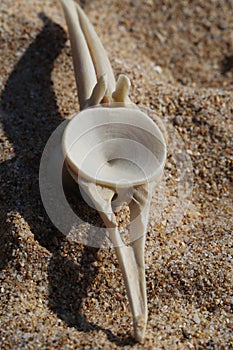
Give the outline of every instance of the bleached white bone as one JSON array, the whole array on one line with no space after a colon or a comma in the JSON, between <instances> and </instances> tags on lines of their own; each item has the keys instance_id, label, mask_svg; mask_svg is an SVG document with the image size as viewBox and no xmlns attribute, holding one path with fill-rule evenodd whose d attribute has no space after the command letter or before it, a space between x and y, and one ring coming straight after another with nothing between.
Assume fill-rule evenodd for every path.
<instances>
[{"instance_id":1,"label":"bleached white bone","mask_svg":"<svg viewBox=\"0 0 233 350\"><path fill-rule=\"evenodd\" d=\"M128 97L130 85L130 79L124 75L120 75L116 83L110 62L102 45L92 25L79 5L72 0L60 0L64 8L70 36L80 107L83 111L73 118L66 127L63 137L63 150L67 167L70 173L91 199L103 220L115 249L126 287L133 317L135 339L140 342L144 341L147 319L147 305L144 258L144 248L151 196L154 187L161 177L166 157L166 145L162 134L154 122L134 105ZM127 246L122 240L118 228L114 210L122 206L125 201L129 204L130 212L130 242ZM85 109L90 106L94 106L103 102L108 102L108 107L98 107ZM120 103L120 107L116 107L116 102ZM119 199L114 200L116 194Z\"/></svg>"}]
</instances>

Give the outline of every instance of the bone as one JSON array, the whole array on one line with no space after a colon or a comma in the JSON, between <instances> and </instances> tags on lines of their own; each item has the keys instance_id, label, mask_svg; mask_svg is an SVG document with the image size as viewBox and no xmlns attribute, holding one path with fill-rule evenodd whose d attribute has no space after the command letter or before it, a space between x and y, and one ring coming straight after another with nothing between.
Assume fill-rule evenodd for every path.
<instances>
[{"instance_id":1,"label":"bone","mask_svg":"<svg viewBox=\"0 0 233 350\"><path fill-rule=\"evenodd\" d=\"M93 89L97 82L97 78L96 76L95 69L85 36L81 28L78 13L77 15L75 3L71 0L60 0L61 4L62 4L69 32L70 39L72 51L73 61L75 73L76 82L78 90L78 94L80 106L80 109L83 109L88 103L88 101L92 93Z\"/></svg>"},{"instance_id":2,"label":"bone","mask_svg":"<svg viewBox=\"0 0 233 350\"><path fill-rule=\"evenodd\" d=\"M145 243L151 196L154 188L161 178L166 158L166 145L162 134L156 124L144 113L139 110L129 98L130 80L126 75L120 75L116 83L111 65L104 49L92 25L79 5L71 0L60 0L64 9L69 30L77 85L79 91L78 95L82 111L71 119L64 132L62 142L63 152L69 173L90 198L98 211L105 224L109 237L113 244L123 276L133 317L134 336L137 341L143 343L145 338L147 319L147 305L144 254ZM125 201L129 204L130 212L130 243L126 245L123 241L119 232L114 211L119 209ZM108 101L108 107L86 108ZM117 193L118 199L113 200Z\"/></svg>"},{"instance_id":3,"label":"bone","mask_svg":"<svg viewBox=\"0 0 233 350\"><path fill-rule=\"evenodd\" d=\"M104 75L108 76L107 77L107 89L110 95L115 89L116 84L114 74L109 60L105 50L100 40L88 18L80 6L75 2L76 9L79 16L81 27L85 36L90 53L92 58L96 73L97 79Z\"/></svg>"},{"instance_id":4,"label":"bone","mask_svg":"<svg viewBox=\"0 0 233 350\"><path fill-rule=\"evenodd\" d=\"M116 102L125 103L128 107L130 103L132 103L128 97L130 88L131 85L130 80L126 75L122 74L120 74L118 78L115 90L112 94L112 97L115 103Z\"/></svg>"},{"instance_id":5,"label":"bone","mask_svg":"<svg viewBox=\"0 0 233 350\"><path fill-rule=\"evenodd\" d=\"M122 272L133 316L134 334L135 339L140 343L144 342L147 320L147 308L146 285L144 259L144 252L146 228L148 217L148 205L145 209L145 204L148 204L147 196L149 197L148 191L144 191L144 188L140 187L139 191L146 193L146 197L144 197L145 203L138 203L136 209L132 207L131 215L133 220L131 224L131 232L133 240L132 244L128 246L124 245L117 227L116 219L111 207L111 202L115 192L112 190L100 186L97 191L97 186L85 181L84 179L80 179L79 183L87 194L92 200L100 214L108 230L110 238L114 245L120 268Z\"/></svg>"}]
</instances>

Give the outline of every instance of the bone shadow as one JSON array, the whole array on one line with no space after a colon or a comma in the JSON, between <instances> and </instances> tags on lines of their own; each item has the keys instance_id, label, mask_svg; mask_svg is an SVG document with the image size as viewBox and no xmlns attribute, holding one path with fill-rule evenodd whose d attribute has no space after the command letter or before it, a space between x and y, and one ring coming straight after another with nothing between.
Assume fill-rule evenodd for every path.
<instances>
[{"instance_id":1,"label":"bone shadow","mask_svg":"<svg viewBox=\"0 0 233 350\"><path fill-rule=\"evenodd\" d=\"M28 223L37 240L46 247L49 246L52 234L58 234L45 213L40 197L39 184L39 169L40 159L45 145L50 135L61 122L63 120L60 115L57 106L51 78L51 73L53 69L55 60L65 46L66 36L62 28L41 14L44 25L41 31L27 49L14 68L9 77L1 97L1 111L3 128L7 137L13 145L15 156L1 164L2 194L1 213L11 211L20 212ZM3 186L6 181L8 182L7 186ZM39 217L44 218L44 221L39 219Z\"/></svg>"},{"instance_id":2,"label":"bone shadow","mask_svg":"<svg viewBox=\"0 0 233 350\"><path fill-rule=\"evenodd\" d=\"M221 74L224 75L225 75L232 70L233 70L233 53L232 55L224 57L220 63L221 69Z\"/></svg>"},{"instance_id":3,"label":"bone shadow","mask_svg":"<svg viewBox=\"0 0 233 350\"><path fill-rule=\"evenodd\" d=\"M54 62L64 47L67 39L65 33L61 27L53 22L43 14L39 14L44 23L43 28L27 49L14 68L9 77L1 96L1 105L0 110L5 134L14 147L15 155L12 159L6 160L1 164L1 173L0 182L1 188L0 217L2 224L0 230L0 269L4 268L9 261L13 259L12 250L18 247L17 237L13 235L11 228L6 224L8 212L19 212L28 223L32 232L39 243L53 253L48 270L49 287L50 291L49 302L50 308L69 325L75 326L78 330L89 332L95 329L104 331L109 340L120 346L134 343L133 339L115 336L111 331L89 323L81 313L79 309L96 274L97 270L90 274L90 264L96 257L98 249L85 247L82 253L80 267L60 255L59 248L64 238L52 224L45 211L41 200L39 186L39 165L43 150L50 135L63 120L59 112L51 78ZM85 221L87 211L92 209L93 224L99 217L92 208L87 210L87 204L79 198L78 208L80 217ZM73 295L69 292L72 281L70 272L81 282L74 286ZM60 294L56 287L57 283L63 286L64 294ZM57 263L61 263L64 268L58 274ZM68 312L64 313L61 304ZM56 244L52 243L56 237ZM84 279L79 279L82 274ZM75 306L72 301L76 300ZM78 307L78 318L76 312ZM88 273L89 278L85 279Z\"/></svg>"},{"instance_id":4,"label":"bone shadow","mask_svg":"<svg viewBox=\"0 0 233 350\"><path fill-rule=\"evenodd\" d=\"M0 182L1 186L0 209L0 221L4 224L8 211L19 212L29 224L36 239L49 250L53 249L53 238L62 236L51 222L45 211L41 200L39 186L39 167L42 154L48 138L60 123L64 121L59 112L51 78L51 74L54 67L54 62L64 47L67 39L64 30L58 25L54 23L44 15L39 15L45 24L41 31L27 49L14 68L9 77L1 96L0 110L4 132L14 149L15 155L12 159L6 160L1 164L1 173ZM85 214L89 209L80 195L77 205L78 213L82 220L87 222ZM4 235L5 229L3 224L0 239ZM94 219L95 224L95 211L91 208ZM68 196L73 196L71 192Z\"/></svg>"}]
</instances>

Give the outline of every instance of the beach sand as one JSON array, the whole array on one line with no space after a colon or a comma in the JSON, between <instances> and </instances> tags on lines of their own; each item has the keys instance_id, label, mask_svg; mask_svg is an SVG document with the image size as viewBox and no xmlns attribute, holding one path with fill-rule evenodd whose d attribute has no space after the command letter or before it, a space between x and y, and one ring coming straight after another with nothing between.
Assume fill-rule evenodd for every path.
<instances>
[{"instance_id":1,"label":"beach sand","mask_svg":"<svg viewBox=\"0 0 233 350\"><path fill-rule=\"evenodd\" d=\"M2 0L0 8L1 25L0 82L1 95L0 154L1 159L0 172L0 349L7 349L166 349L233 350L233 199L232 183L233 167L233 1L171 1L115 1L81 1L82 6L93 24L107 52L116 75L126 73L132 82L130 97L140 107L146 109L155 121L158 115L168 128L168 157L165 169L165 176L160 189L153 196L145 251L148 306L148 326L144 345L135 343L132 337L132 318L121 273L113 249L96 249L68 239L55 228L46 213L41 200L39 188L39 168L42 152L50 135L62 121L79 110L70 45L62 9L57 0ZM102 225L97 213L77 197L77 210L83 221L98 226Z\"/></svg>"}]
</instances>

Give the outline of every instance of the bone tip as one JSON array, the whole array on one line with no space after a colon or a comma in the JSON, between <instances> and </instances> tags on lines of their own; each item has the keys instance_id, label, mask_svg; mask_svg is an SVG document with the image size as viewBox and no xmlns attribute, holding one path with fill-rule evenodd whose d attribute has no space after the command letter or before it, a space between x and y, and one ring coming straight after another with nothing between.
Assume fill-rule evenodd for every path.
<instances>
[{"instance_id":1,"label":"bone tip","mask_svg":"<svg viewBox=\"0 0 233 350\"><path fill-rule=\"evenodd\" d=\"M134 337L136 341L142 344L143 344L145 339L146 325L146 321L144 316L138 316L134 321Z\"/></svg>"}]
</instances>

